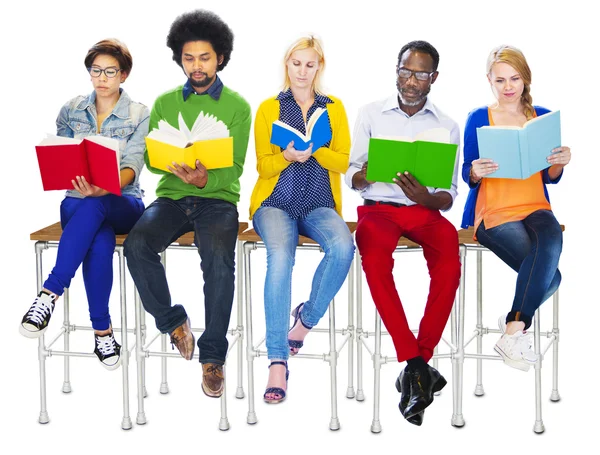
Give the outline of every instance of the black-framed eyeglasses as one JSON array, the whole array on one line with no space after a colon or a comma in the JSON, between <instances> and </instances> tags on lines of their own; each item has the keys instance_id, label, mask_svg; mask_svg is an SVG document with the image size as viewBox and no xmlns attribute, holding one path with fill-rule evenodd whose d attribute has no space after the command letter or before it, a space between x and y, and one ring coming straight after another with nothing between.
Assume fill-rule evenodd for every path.
<instances>
[{"instance_id":1,"label":"black-framed eyeglasses","mask_svg":"<svg viewBox=\"0 0 600 455\"><path fill-rule=\"evenodd\" d=\"M413 71L406 68L399 68L397 72L398 77L402 79L406 79L406 80L410 79L413 74L417 80L421 81L425 81L429 79L436 71L429 72L421 71Z\"/></svg>"},{"instance_id":2,"label":"black-framed eyeglasses","mask_svg":"<svg viewBox=\"0 0 600 455\"><path fill-rule=\"evenodd\" d=\"M91 67L86 69L88 70L88 71L91 76L95 78L100 77L100 76L103 72L108 78L112 78L116 77L118 73L123 70L116 68L112 67L106 68Z\"/></svg>"}]
</instances>

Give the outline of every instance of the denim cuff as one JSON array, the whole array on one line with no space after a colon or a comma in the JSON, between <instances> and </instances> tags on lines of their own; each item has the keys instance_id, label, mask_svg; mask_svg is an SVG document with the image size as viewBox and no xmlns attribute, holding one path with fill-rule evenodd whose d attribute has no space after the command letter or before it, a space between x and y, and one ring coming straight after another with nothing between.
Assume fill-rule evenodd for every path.
<instances>
[{"instance_id":1,"label":"denim cuff","mask_svg":"<svg viewBox=\"0 0 600 455\"><path fill-rule=\"evenodd\" d=\"M225 360L219 359L199 359L199 361L201 364L210 363L218 364L223 366L225 364Z\"/></svg>"},{"instance_id":2,"label":"denim cuff","mask_svg":"<svg viewBox=\"0 0 600 455\"><path fill-rule=\"evenodd\" d=\"M506 319L506 323L517 321L524 322L525 326L524 330L526 330L531 326L532 320L532 316L530 316L526 315L519 311L511 310L508 314Z\"/></svg>"}]
</instances>

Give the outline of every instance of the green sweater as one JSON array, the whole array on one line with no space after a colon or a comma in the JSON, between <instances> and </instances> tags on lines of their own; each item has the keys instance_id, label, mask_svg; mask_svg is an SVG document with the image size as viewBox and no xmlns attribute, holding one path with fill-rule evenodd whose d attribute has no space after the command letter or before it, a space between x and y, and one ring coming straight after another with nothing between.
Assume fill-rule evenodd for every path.
<instances>
[{"instance_id":1,"label":"green sweater","mask_svg":"<svg viewBox=\"0 0 600 455\"><path fill-rule=\"evenodd\" d=\"M176 200L189 196L220 199L236 204L240 198L240 188L239 179L242 173L247 149L251 124L251 110L249 104L237 93L224 86L218 102L208 95L198 96L192 93L185 102L182 93L182 85L159 96L153 106L150 116L149 130L157 129L159 120L164 120L173 126L178 128L178 115L180 111L188 127L192 127L199 113L212 114L225 123L233 139L233 156L234 166L227 168L209 170L207 184L203 189L184 182L176 176L170 173L150 166L147 149L145 155L145 163L150 171L157 174L163 174L156 190L157 197L165 197Z\"/></svg>"}]
</instances>

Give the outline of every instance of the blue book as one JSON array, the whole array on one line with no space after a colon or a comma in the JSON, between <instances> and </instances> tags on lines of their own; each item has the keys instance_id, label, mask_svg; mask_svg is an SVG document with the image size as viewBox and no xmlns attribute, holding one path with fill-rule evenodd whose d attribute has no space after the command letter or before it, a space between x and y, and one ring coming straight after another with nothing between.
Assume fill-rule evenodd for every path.
<instances>
[{"instance_id":1,"label":"blue book","mask_svg":"<svg viewBox=\"0 0 600 455\"><path fill-rule=\"evenodd\" d=\"M331 140L332 136L327 110L322 108L317 108L309 120L306 126L306 136L294 128L278 120L273 123L270 143L285 149L291 141L294 141L294 147L296 150L303 151L309 148L311 141L313 144L312 152L314 152Z\"/></svg>"},{"instance_id":2,"label":"blue book","mask_svg":"<svg viewBox=\"0 0 600 455\"><path fill-rule=\"evenodd\" d=\"M477 137L480 157L492 159L499 167L497 171L485 177L497 178L527 179L532 175L550 166L547 160L553 149L561 146L560 111L555 111L529 120L522 127L508 126L486 126L477 128Z\"/></svg>"}]
</instances>

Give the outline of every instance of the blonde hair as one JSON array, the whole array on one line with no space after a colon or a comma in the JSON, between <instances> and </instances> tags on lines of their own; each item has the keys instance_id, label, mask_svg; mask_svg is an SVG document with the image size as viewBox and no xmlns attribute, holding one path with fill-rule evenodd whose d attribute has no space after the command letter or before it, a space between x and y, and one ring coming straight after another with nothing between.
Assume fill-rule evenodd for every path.
<instances>
[{"instance_id":1,"label":"blonde hair","mask_svg":"<svg viewBox=\"0 0 600 455\"><path fill-rule=\"evenodd\" d=\"M532 97L530 93L531 79L531 71L523 53L516 47L508 45L502 45L492 50L488 57L487 64L487 75L491 76L492 66L497 63L505 63L511 66L518 72L522 79L524 84L524 89L520 99L527 119L533 118L535 111L532 102Z\"/></svg>"},{"instance_id":2,"label":"blonde hair","mask_svg":"<svg viewBox=\"0 0 600 455\"><path fill-rule=\"evenodd\" d=\"M321 41L312 35L308 36L302 37L297 40L290 46L285 54L283 61L284 69L284 78L283 91L287 90L291 87L291 83L287 69L287 63L293 53L298 50L313 49L317 54L319 58L318 63L319 67L312 82L312 88L316 93L323 94L321 83L321 76L325 68L325 59Z\"/></svg>"}]
</instances>

